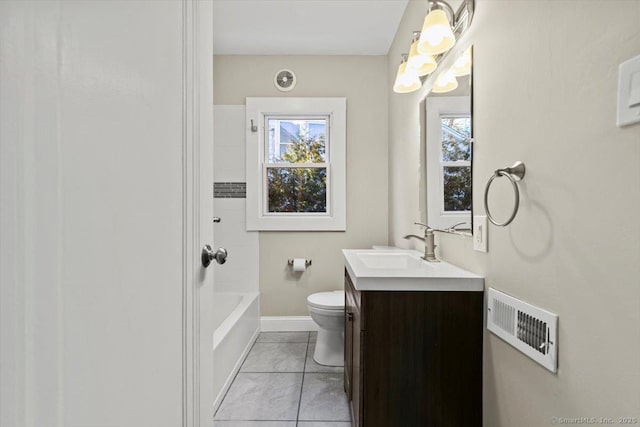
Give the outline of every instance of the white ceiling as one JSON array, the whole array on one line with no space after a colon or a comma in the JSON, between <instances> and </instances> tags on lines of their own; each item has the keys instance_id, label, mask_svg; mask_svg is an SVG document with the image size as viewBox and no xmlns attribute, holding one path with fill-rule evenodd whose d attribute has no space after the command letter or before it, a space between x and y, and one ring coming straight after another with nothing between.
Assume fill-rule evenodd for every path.
<instances>
[{"instance_id":1,"label":"white ceiling","mask_svg":"<svg viewBox=\"0 0 640 427\"><path fill-rule=\"evenodd\" d=\"M256 55L384 55L388 52L407 4L407 0L214 0L214 54Z\"/></svg>"}]
</instances>

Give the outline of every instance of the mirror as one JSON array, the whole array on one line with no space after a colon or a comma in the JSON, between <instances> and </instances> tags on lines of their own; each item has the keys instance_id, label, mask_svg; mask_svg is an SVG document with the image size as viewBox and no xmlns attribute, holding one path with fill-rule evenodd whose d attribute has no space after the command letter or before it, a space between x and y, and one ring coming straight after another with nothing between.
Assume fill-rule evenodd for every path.
<instances>
[{"instance_id":1,"label":"mirror","mask_svg":"<svg viewBox=\"0 0 640 427\"><path fill-rule=\"evenodd\" d=\"M472 138L473 134L472 105L472 47L469 47L456 61L452 68L443 70L435 77L434 87L420 104L422 154L421 166L423 181L421 198L425 223L436 229L471 234L472 230Z\"/></svg>"}]
</instances>

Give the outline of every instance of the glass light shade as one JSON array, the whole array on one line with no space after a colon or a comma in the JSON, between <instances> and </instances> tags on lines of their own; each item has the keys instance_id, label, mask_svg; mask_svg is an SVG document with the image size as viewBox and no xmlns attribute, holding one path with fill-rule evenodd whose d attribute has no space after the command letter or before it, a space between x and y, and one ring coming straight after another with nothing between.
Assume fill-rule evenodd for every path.
<instances>
[{"instance_id":1,"label":"glass light shade","mask_svg":"<svg viewBox=\"0 0 640 427\"><path fill-rule=\"evenodd\" d=\"M455 62L452 68L454 75L459 77L467 75L471 73L471 68L472 62L470 48L468 48Z\"/></svg>"},{"instance_id":2,"label":"glass light shade","mask_svg":"<svg viewBox=\"0 0 640 427\"><path fill-rule=\"evenodd\" d=\"M393 89L397 93L409 93L419 89L423 85L416 71L411 69L407 69L407 62L402 62L399 67Z\"/></svg>"},{"instance_id":3,"label":"glass light shade","mask_svg":"<svg viewBox=\"0 0 640 427\"><path fill-rule=\"evenodd\" d=\"M417 49L420 53L426 54L435 55L445 52L453 47L456 40L454 35L448 18L445 12L440 9L430 11L425 18L424 23L418 44Z\"/></svg>"},{"instance_id":4,"label":"glass light shade","mask_svg":"<svg viewBox=\"0 0 640 427\"><path fill-rule=\"evenodd\" d=\"M432 90L433 93L444 93L449 92L454 90L458 87L458 83L452 69L442 73L437 77Z\"/></svg>"},{"instance_id":5,"label":"glass light shade","mask_svg":"<svg viewBox=\"0 0 640 427\"><path fill-rule=\"evenodd\" d=\"M437 64L433 56L419 53L417 48L418 42L417 40L412 43L409 55L407 62L407 67L412 69L416 71L420 77L432 73L437 68Z\"/></svg>"}]
</instances>

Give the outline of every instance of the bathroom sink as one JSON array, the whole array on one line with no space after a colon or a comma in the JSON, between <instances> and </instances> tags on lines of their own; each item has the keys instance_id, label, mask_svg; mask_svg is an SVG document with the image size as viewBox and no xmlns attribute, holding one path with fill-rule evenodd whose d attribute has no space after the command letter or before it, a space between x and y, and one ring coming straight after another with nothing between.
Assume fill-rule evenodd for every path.
<instances>
[{"instance_id":1,"label":"bathroom sink","mask_svg":"<svg viewBox=\"0 0 640 427\"><path fill-rule=\"evenodd\" d=\"M443 261L436 263L427 262L421 259L421 255L418 251L396 249L392 250L385 249L357 250L344 249L343 253L347 271L356 289L362 291L484 291L484 281L483 277Z\"/></svg>"},{"instance_id":2,"label":"bathroom sink","mask_svg":"<svg viewBox=\"0 0 640 427\"><path fill-rule=\"evenodd\" d=\"M381 252L374 251L372 252L357 253L356 255L367 268L376 269L413 269L422 267L422 260L407 253Z\"/></svg>"}]
</instances>

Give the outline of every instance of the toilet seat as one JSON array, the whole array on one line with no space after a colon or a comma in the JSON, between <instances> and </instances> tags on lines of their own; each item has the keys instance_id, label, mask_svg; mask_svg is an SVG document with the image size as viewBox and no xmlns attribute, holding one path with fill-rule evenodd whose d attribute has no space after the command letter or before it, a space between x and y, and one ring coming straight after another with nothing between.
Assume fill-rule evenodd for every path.
<instances>
[{"instance_id":1,"label":"toilet seat","mask_svg":"<svg viewBox=\"0 0 640 427\"><path fill-rule=\"evenodd\" d=\"M345 295L344 291L335 291L331 292L322 292L313 294L308 296L307 301L309 306L315 308L327 310L333 310L340 311L344 310L344 303Z\"/></svg>"}]
</instances>

